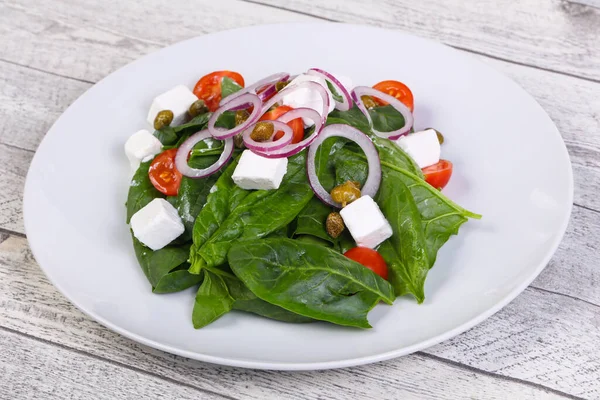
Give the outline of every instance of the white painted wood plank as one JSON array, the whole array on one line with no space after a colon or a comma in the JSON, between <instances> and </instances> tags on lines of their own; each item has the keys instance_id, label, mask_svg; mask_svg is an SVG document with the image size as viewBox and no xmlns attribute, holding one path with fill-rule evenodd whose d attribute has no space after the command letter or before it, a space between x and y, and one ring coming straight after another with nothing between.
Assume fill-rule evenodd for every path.
<instances>
[{"instance_id":1,"label":"white painted wood plank","mask_svg":"<svg viewBox=\"0 0 600 400\"><path fill-rule=\"evenodd\" d=\"M559 0L521 0L517 1L477 0L431 0L423 1L401 0L332 0L317 2L310 0L258 0L255 2L299 11L336 21L375 25L404 30L451 45L518 62L598 80L600 79L600 9L569 3Z\"/></svg>"},{"instance_id":2,"label":"white painted wood plank","mask_svg":"<svg viewBox=\"0 0 600 400\"><path fill-rule=\"evenodd\" d=\"M47 281L34 262L24 239L11 236L0 244L0 326L19 331L88 353L201 388L209 388L213 391L238 398L259 399L346 399L350 398L409 399L435 398L440 399L527 399L566 398L555 392L548 392L542 388L485 374L475 370L467 370L422 353L367 366L327 371L290 373L239 369L206 364L167 354L138 344L107 330L91 320L66 301ZM574 326L569 334L562 333L561 338L581 337L577 342L582 353L598 345L599 332L581 336L582 331L590 329L590 321L586 319L591 307L581 307L577 301L554 295L551 300L570 311L575 306L583 316L581 320L570 316L566 323L563 315L550 315L543 307L548 300L529 290L518 302L527 303L531 310L530 320L520 324L523 328L540 325L536 333L542 339L552 344L551 349L563 360L568 356L564 344L552 338L561 333L565 326ZM591 356L556 368L568 392L578 390L582 395L594 394L593 382L585 383L572 374L577 367L591 370L599 364ZM492 329L499 319L509 325L519 318L519 313L512 309L519 306L515 304L495 318L496 322L486 323L470 332L474 336L478 329ZM491 370L504 361L478 348L479 360L469 359L470 365L481 364ZM499 347L513 343L500 332L495 334L500 342L487 345ZM523 335L521 345L524 351L538 338L531 335ZM451 353L447 346L438 350L450 359L460 356ZM467 344L457 339L453 347L459 349ZM559 326L548 323L556 317L560 318ZM74 371L65 370L65 374L72 376ZM0 352L4 351L0 334ZM558 367L550 363L545 368ZM534 366L524 371L529 374ZM542 380L543 375L532 380ZM511 376L502 371L501 375Z\"/></svg>"},{"instance_id":3,"label":"white painted wood plank","mask_svg":"<svg viewBox=\"0 0 600 400\"><path fill-rule=\"evenodd\" d=\"M156 398L207 400L219 400L228 398L220 395L196 389L112 363L15 333L0 329L0 374L1 378L0 391L0 399L51 399L110 400Z\"/></svg>"}]
</instances>

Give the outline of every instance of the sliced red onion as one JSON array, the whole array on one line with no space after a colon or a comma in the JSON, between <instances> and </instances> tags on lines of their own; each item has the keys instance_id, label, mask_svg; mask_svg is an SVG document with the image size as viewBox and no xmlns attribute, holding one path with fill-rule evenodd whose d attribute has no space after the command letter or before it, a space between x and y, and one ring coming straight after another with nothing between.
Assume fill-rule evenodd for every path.
<instances>
[{"instance_id":1,"label":"sliced red onion","mask_svg":"<svg viewBox=\"0 0 600 400\"><path fill-rule=\"evenodd\" d=\"M379 137L395 140L404 135L408 134L413 125L414 120L411 110L400 101L394 97L373 88L365 86L357 86L352 91L352 98L362 112L368 120L372 130ZM403 115L406 124L400 129L388 132L380 132L375 129L370 115L361 98L364 95L375 97L388 103Z\"/></svg>"},{"instance_id":2,"label":"sliced red onion","mask_svg":"<svg viewBox=\"0 0 600 400\"><path fill-rule=\"evenodd\" d=\"M245 130L243 134L243 140L246 147L255 152L267 152L281 149L291 143L293 136L293 129L285 123L280 121L264 120L266 121L261 121ZM273 133L267 141L262 142L258 142L252 139L251 135L257 124L263 122L270 123L273 125L274 129ZM279 131L283 131L283 136L275 141L274 138Z\"/></svg>"},{"instance_id":3,"label":"sliced red onion","mask_svg":"<svg viewBox=\"0 0 600 400\"><path fill-rule=\"evenodd\" d=\"M207 128L211 135L217 139L223 140L224 139L230 138L243 131L250 126L257 122L262 113L262 102L257 95L249 93L245 93L228 102L224 105L219 107L212 115L209 120ZM241 105L244 108L249 108L251 104L253 111L245 122L231 129L226 129L215 127L215 124L218 119L224 112L239 109Z\"/></svg>"},{"instance_id":4,"label":"sliced red onion","mask_svg":"<svg viewBox=\"0 0 600 400\"><path fill-rule=\"evenodd\" d=\"M365 183L361 190L361 195L368 195L374 199L380 186L382 171L378 152L372 141L363 133L357 129L351 126L343 124L333 124L325 127L317 139L312 144L309 149L307 159L307 173L309 182L316 196L325 203L333 207L342 208L341 204L334 201L329 193L323 187L320 182L316 171L315 160L318 148L327 138L334 137L340 137L348 139L359 145L365 154L368 162L368 175Z\"/></svg>"},{"instance_id":5,"label":"sliced red onion","mask_svg":"<svg viewBox=\"0 0 600 400\"><path fill-rule=\"evenodd\" d=\"M298 153L312 144L315 139L320 135L324 122L319 113L311 108L299 108L288 111L276 120L285 123L297 118L307 118L313 121L315 125L313 133L308 137L304 139L300 142L295 144L290 144L278 150L260 151L253 151L257 154L267 158L280 158L289 157Z\"/></svg>"},{"instance_id":6,"label":"sliced red onion","mask_svg":"<svg viewBox=\"0 0 600 400\"><path fill-rule=\"evenodd\" d=\"M218 160L213 164L207 168L203 169L199 169L193 168L188 165L188 157L190 152L197 143L204 140L212 137L209 131L205 129L194 134L187 139L178 149L175 159L175 166L184 176L192 178L202 178L213 174L225 165L233 154L234 146L233 138L224 139L224 149Z\"/></svg>"},{"instance_id":7,"label":"sliced red onion","mask_svg":"<svg viewBox=\"0 0 600 400\"><path fill-rule=\"evenodd\" d=\"M262 101L264 101L272 95L277 92L276 88L276 84L282 81L287 81L289 78L289 74L284 72L276 73L258 81L253 84L234 93L221 100L219 105L222 106L240 96L247 93L257 94ZM257 93L258 90L262 89L264 88L263 92Z\"/></svg>"},{"instance_id":8,"label":"sliced red onion","mask_svg":"<svg viewBox=\"0 0 600 400\"><path fill-rule=\"evenodd\" d=\"M327 90L323 86L316 82L310 81L305 81L300 83L286 86L284 89L279 92L265 103L263 107L262 114L266 113L272 106L281 101L283 97L291 93L296 90L305 89L317 91L323 100L323 110L319 112L322 122L322 126L325 122L329 111L329 95ZM312 118L308 117L307 118L312 120Z\"/></svg>"},{"instance_id":9,"label":"sliced red onion","mask_svg":"<svg viewBox=\"0 0 600 400\"><path fill-rule=\"evenodd\" d=\"M345 87L331 74L323 70L316 68L312 68L307 71L307 74L320 77L331 83L334 87L337 93L342 97L342 101L340 102L334 99L336 105L336 109L341 111L345 111L349 110L352 106L352 98Z\"/></svg>"}]
</instances>

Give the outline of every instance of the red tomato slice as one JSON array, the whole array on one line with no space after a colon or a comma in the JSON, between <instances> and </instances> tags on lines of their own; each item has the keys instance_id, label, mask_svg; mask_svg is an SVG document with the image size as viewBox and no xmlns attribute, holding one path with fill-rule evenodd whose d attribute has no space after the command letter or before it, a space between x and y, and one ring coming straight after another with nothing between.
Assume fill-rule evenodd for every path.
<instances>
[{"instance_id":1,"label":"red tomato slice","mask_svg":"<svg viewBox=\"0 0 600 400\"><path fill-rule=\"evenodd\" d=\"M442 159L436 164L426 167L422 169L425 179L429 184L438 189L442 189L446 186L450 179L452 174L453 168L453 164L449 161Z\"/></svg>"},{"instance_id":2,"label":"red tomato slice","mask_svg":"<svg viewBox=\"0 0 600 400\"><path fill-rule=\"evenodd\" d=\"M227 77L233 80L243 88L245 84L243 77L239 73L231 71L216 71L202 77L195 85L193 92L198 98L203 100L209 110L213 112L217 110L219 106L219 102L221 101L221 84L223 77Z\"/></svg>"},{"instance_id":3,"label":"red tomato slice","mask_svg":"<svg viewBox=\"0 0 600 400\"><path fill-rule=\"evenodd\" d=\"M303 122L301 118L297 118L290 121L286 124L292 128L293 132L292 144L298 143L303 140L304 136L304 126ZM293 109L292 107L283 105L278 107L273 110L266 113L259 120L275 120L287 112ZM275 135L274 140L280 139L283 135L283 131L278 131Z\"/></svg>"},{"instance_id":4,"label":"red tomato slice","mask_svg":"<svg viewBox=\"0 0 600 400\"><path fill-rule=\"evenodd\" d=\"M149 169L149 178L154 187L162 193L168 196L174 196L178 194L178 190L181 183L182 175L175 167L175 157L178 149L171 149L163 152L156 156L152 162Z\"/></svg>"},{"instance_id":5,"label":"red tomato slice","mask_svg":"<svg viewBox=\"0 0 600 400\"><path fill-rule=\"evenodd\" d=\"M406 85L401 82L392 80L388 80L377 83L373 88L387 94L392 96L399 100L413 112L414 110L414 98L412 93L410 89ZM382 100L375 98L375 101L380 105L387 105L388 103Z\"/></svg>"},{"instance_id":6,"label":"red tomato slice","mask_svg":"<svg viewBox=\"0 0 600 400\"><path fill-rule=\"evenodd\" d=\"M357 262L370 269L378 275L387 280L388 278L388 269L384 259L377 251L366 247L356 247L351 249L344 253L344 257L345 256Z\"/></svg>"}]
</instances>

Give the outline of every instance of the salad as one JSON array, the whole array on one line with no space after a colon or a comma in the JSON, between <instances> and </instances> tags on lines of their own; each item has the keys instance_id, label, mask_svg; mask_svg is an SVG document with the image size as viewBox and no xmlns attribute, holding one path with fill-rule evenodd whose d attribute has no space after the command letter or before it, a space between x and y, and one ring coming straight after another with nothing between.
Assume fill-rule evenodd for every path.
<instances>
[{"instance_id":1,"label":"salad","mask_svg":"<svg viewBox=\"0 0 600 400\"><path fill-rule=\"evenodd\" d=\"M202 328L234 309L285 322L325 321L346 326L370 328L367 315L378 302L392 304L398 296L412 296L419 304L425 300L424 283L440 248L469 219L482 217L455 204L441 192L452 175L453 163L440 158L444 137L436 129L413 130L414 95L402 82L387 80L370 87L352 85L350 79L315 68L293 77L286 73L273 74L247 87L240 73L219 70L202 77L191 91L182 84L154 98L147 119L153 129L136 131L127 141L124 148L134 171L126 205L135 253L154 293L171 293L197 286L192 316L193 327Z\"/></svg>"}]
</instances>

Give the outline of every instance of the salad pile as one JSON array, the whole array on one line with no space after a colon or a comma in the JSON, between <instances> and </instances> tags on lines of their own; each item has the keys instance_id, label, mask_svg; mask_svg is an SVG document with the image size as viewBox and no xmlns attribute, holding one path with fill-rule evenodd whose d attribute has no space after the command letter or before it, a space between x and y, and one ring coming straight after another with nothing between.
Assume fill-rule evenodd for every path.
<instances>
[{"instance_id":1,"label":"salad pile","mask_svg":"<svg viewBox=\"0 0 600 400\"><path fill-rule=\"evenodd\" d=\"M410 89L399 81L383 81L372 87L352 86L350 80L316 68L296 76L278 72L246 87L242 75L231 71L216 71L201 78L192 91L181 85L155 97L147 117L154 131L140 130L130 137L124 148L135 172L131 182L126 205L135 254L155 293L171 293L198 286L191 318L195 328L204 327L230 311L239 310L286 322L324 321L346 326L370 328L366 315L378 302L392 304L398 296L412 295L419 304L425 300L424 283L429 270L433 267L439 249L470 218L482 218L450 201L441 191L452 175L452 163L439 158L444 137L433 128L415 132L413 126L414 97Z\"/></svg>"}]
</instances>

